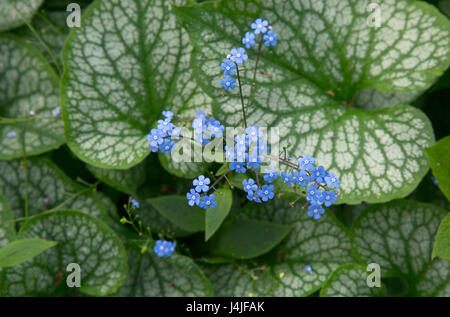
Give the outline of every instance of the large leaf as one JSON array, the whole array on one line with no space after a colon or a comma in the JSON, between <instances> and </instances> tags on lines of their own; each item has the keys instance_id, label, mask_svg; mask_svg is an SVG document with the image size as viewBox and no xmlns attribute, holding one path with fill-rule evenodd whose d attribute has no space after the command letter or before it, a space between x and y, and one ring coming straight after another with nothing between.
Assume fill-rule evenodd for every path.
<instances>
[{"instance_id":1,"label":"large leaf","mask_svg":"<svg viewBox=\"0 0 450 317\"><path fill-rule=\"evenodd\" d=\"M23 24L29 20L33 15L37 9L41 6L43 0L0 0L0 31L3 31L17 27Z\"/></svg>"},{"instance_id":2,"label":"large leaf","mask_svg":"<svg viewBox=\"0 0 450 317\"><path fill-rule=\"evenodd\" d=\"M194 114L198 108L210 110L210 100L197 86L191 75L189 64L191 48L187 34L177 23L169 2L162 0L111 0L101 1L97 0L83 14L81 27L73 29L63 50L63 61L65 69L61 88L63 112L68 145L80 158L95 166L107 168L125 168L135 165L146 157L150 151L145 137L152 125L161 115L161 110L168 109L186 116ZM174 2L180 4L185 2L180 0Z\"/></svg>"},{"instance_id":3,"label":"large leaf","mask_svg":"<svg viewBox=\"0 0 450 317\"><path fill-rule=\"evenodd\" d=\"M209 240L213 234L217 231L222 223L230 212L233 202L231 190L227 188L221 188L214 192L217 202L217 206L213 208L209 208L206 212L205 219L205 241Z\"/></svg>"},{"instance_id":4,"label":"large leaf","mask_svg":"<svg viewBox=\"0 0 450 317\"><path fill-rule=\"evenodd\" d=\"M433 248L432 257L439 257L450 261L450 215L447 215L442 221L439 227L436 237L435 243Z\"/></svg>"},{"instance_id":5,"label":"large leaf","mask_svg":"<svg viewBox=\"0 0 450 317\"><path fill-rule=\"evenodd\" d=\"M292 229L292 225L287 225L275 224L270 222L248 219L236 219L236 220L225 223L217 233L212 242L213 253L218 255L242 259L254 258L268 252L281 242Z\"/></svg>"},{"instance_id":6,"label":"large leaf","mask_svg":"<svg viewBox=\"0 0 450 317\"><path fill-rule=\"evenodd\" d=\"M160 197L148 199L148 202L163 216L177 226L185 231L194 232L205 231L205 211L197 206L189 207L186 197L175 195L169 195Z\"/></svg>"},{"instance_id":7,"label":"large leaf","mask_svg":"<svg viewBox=\"0 0 450 317\"><path fill-rule=\"evenodd\" d=\"M367 26L367 7L371 0L317 1L302 0L272 1L252 0L213 1L187 7L178 7L175 12L183 20L194 48L191 62L197 81L210 96L217 97L224 91L219 82L223 74L219 65L231 48L241 46L242 37L257 16L268 19L279 36L277 46L269 50L264 47L256 76L256 86L248 110L248 123L263 126L278 126L280 130L281 146L288 146L292 158L305 153L315 156L320 164L341 178L341 190L339 201L350 203L386 201L405 196L415 188L429 167L422 150L431 144L434 138L430 122L421 111L405 105L370 112L363 110L375 108L371 105L360 108L342 105L351 105L357 93L366 89L375 89L383 93L392 92L406 94L425 90L446 70L450 62L449 38L450 22L430 5L418 1L390 0L381 2L382 22L380 29ZM242 121L240 98L236 89L222 98L213 98L213 113L227 125L239 125ZM252 71L242 71L244 101L247 102L253 75ZM248 50L250 61L246 62L246 68L252 68L256 57L256 49Z\"/></svg>"},{"instance_id":8,"label":"large leaf","mask_svg":"<svg viewBox=\"0 0 450 317\"><path fill-rule=\"evenodd\" d=\"M58 242L44 240L42 239L33 238L29 239L21 239L13 241L8 244L0 249L0 268L11 267L20 264L29 260L48 249L56 245Z\"/></svg>"},{"instance_id":9,"label":"large leaf","mask_svg":"<svg viewBox=\"0 0 450 317\"><path fill-rule=\"evenodd\" d=\"M343 265L334 271L322 288L320 294L323 297L350 297L373 296L377 296L384 295L384 288L370 287L367 284L367 278L369 273L366 271L364 266L353 264L346 265Z\"/></svg>"},{"instance_id":10,"label":"large leaf","mask_svg":"<svg viewBox=\"0 0 450 317\"><path fill-rule=\"evenodd\" d=\"M45 59L37 49L15 36L7 34L0 34L0 107L0 135L0 159L9 159L22 157L25 151L28 156L42 153L58 147L64 143L63 123L60 115L54 116L53 111L59 106L58 77Z\"/></svg>"},{"instance_id":11,"label":"large leaf","mask_svg":"<svg viewBox=\"0 0 450 317\"><path fill-rule=\"evenodd\" d=\"M160 162L164 169L175 176L183 178L192 179L202 174L207 168L207 164L200 162L176 162L171 158L170 154L164 153L159 153L158 155Z\"/></svg>"},{"instance_id":12,"label":"large leaf","mask_svg":"<svg viewBox=\"0 0 450 317\"><path fill-rule=\"evenodd\" d=\"M5 270L5 280L2 286L3 294L9 296L39 295L66 294L75 290L67 287L65 283L68 273L66 269L70 263L77 263L81 269L81 286L79 290L86 294L100 296L110 294L116 291L123 282L127 273L127 258L124 246L114 232L104 223L88 215L74 211L54 211L40 214L31 218L24 225L19 233L18 238L38 238L57 241L58 245L48 250L42 254L22 264Z\"/></svg>"},{"instance_id":13,"label":"large leaf","mask_svg":"<svg viewBox=\"0 0 450 317\"><path fill-rule=\"evenodd\" d=\"M15 238L15 226L14 217L12 213L8 203L0 192L0 248L7 244Z\"/></svg>"},{"instance_id":14,"label":"large leaf","mask_svg":"<svg viewBox=\"0 0 450 317\"><path fill-rule=\"evenodd\" d=\"M62 209L72 208L94 216L98 218L105 218L106 214L102 203L91 190L76 183L70 179L57 167L49 160L42 158L27 159L28 175L29 214L34 215L41 212L55 208ZM8 199L13 213L15 217L23 217L25 214L26 181L25 174L25 169L20 160L14 160L10 161L0 161L0 190Z\"/></svg>"},{"instance_id":15,"label":"large leaf","mask_svg":"<svg viewBox=\"0 0 450 317\"><path fill-rule=\"evenodd\" d=\"M450 296L450 262L442 259L431 260L434 239L440 222L447 215L446 211L433 205L404 200L406 201L396 201L381 205L373 205L364 210L353 224L351 236L354 249L362 260L366 263L379 263L382 276L398 276L405 279L409 283L408 296Z\"/></svg>"},{"instance_id":16,"label":"large leaf","mask_svg":"<svg viewBox=\"0 0 450 317\"><path fill-rule=\"evenodd\" d=\"M235 266L231 264L207 266L205 272L213 285L215 296L247 296L251 294L257 296L306 296L318 290L336 268L343 264L355 262L351 253L350 240L346 229L335 218L331 213L325 213L318 221L307 216L306 212L290 207L286 201L276 200L262 205L250 204L240 212L239 217L269 221L280 224L292 224L293 228L284 241L274 251L276 259L272 260L258 258L253 261L260 265L255 268L248 268ZM307 265L311 265L312 273L306 269Z\"/></svg>"},{"instance_id":17,"label":"large leaf","mask_svg":"<svg viewBox=\"0 0 450 317\"><path fill-rule=\"evenodd\" d=\"M440 188L449 201L450 199L450 140L450 135L441 140L431 147L426 149L425 152L430 162L431 167L433 174L437 179L439 188Z\"/></svg>"},{"instance_id":18,"label":"large leaf","mask_svg":"<svg viewBox=\"0 0 450 317\"><path fill-rule=\"evenodd\" d=\"M193 297L212 296L212 288L210 283L206 278L204 274L192 259L181 255L175 254L168 258L166 257L160 258L155 255L152 250L142 255L138 248L130 246L128 249L129 273L123 285L119 290L117 295L124 296L152 297L159 296L165 296L172 297L176 296Z\"/></svg>"}]
</instances>

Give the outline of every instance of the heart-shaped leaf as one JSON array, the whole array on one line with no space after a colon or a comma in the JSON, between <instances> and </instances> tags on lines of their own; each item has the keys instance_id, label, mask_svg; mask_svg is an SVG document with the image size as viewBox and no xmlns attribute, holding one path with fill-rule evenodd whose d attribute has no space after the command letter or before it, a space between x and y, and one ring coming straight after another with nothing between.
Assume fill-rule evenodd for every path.
<instances>
[{"instance_id":1,"label":"heart-shaped leaf","mask_svg":"<svg viewBox=\"0 0 450 317\"><path fill-rule=\"evenodd\" d=\"M170 1L158 0L128 0L120 1L106 0L94 2L83 15L81 27L73 29L63 50L63 61L65 72L62 79L61 98L68 145L77 156L92 165L105 168L128 168L142 161L150 152L145 136L154 122L161 116L161 111L167 109L183 115L193 115L198 108L210 110L210 98L199 89L192 78L189 64L191 48L186 32L177 24L175 16L171 11ZM181 0L173 2L180 4L187 3Z\"/></svg>"},{"instance_id":2,"label":"heart-shaped leaf","mask_svg":"<svg viewBox=\"0 0 450 317\"><path fill-rule=\"evenodd\" d=\"M33 238L29 239L22 239L13 241L8 244L0 249L0 268L11 267L20 264L29 260L48 249L56 245L58 242L44 240L42 239Z\"/></svg>"},{"instance_id":3,"label":"heart-shaped leaf","mask_svg":"<svg viewBox=\"0 0 450 317\"><path fill-rule=\"evenodd\" d=\"M353 247L364 263L376 263L380 265L382 276L399 276L408 281L408 296L450 296L450 262L442 259L431 259L434 240L439 224L448 212L433 205L406 200L390 202L386 204L370 206L362 212L352 226L351 236Z\"/></svg>"},{"instance_id":4,"label":"heart-shaped leaf","mask_svg":"<svg viewBox=\"0 0 450 317\"><path fill-rule=\"evenodd\" d=\"M216 198L217 206L213 208L209 208L206 212L205 219L205 241L209 240L213 234L217 231L222 223L230 212L233 201L232 198L232 193L230 189L226 188L221 188L214 192Z\"/></svg>"},{"instance_id":5,"label":"heart-shaped leaf","mask_svg":"<svg viewBox=\"0 0 450 317\"><path fill-rule=\"evenodd\" d=\"M63 122L58 112L59 100L58 83L59 79L49 64L38 50L17 37L9 34L0 34L0 153L0 159L9 159L23 157L25 152L27 156L36 155L58 147L64 143Z\"/></svg>"},{"instance_id":6,"label":"heart-shaped leaf","mask_svg":"<svg viewBox=\"0 0 450 317\"><path fill-rule=\"evenodd\" d=\"M102 203L97 196L93 193L91 188L84 187L74 182L70 179L55 165L49 160L42 158L27 159L28 181L27 187L25 174L26 170L19 160L5 161L0 161L0 190L7 198L15 217L21 217L25 216L26 191L28 188L29 210L29 214L34 215L40 212L56 208L61 209L71 208L103 219L107 216Z\"/></svg>"},{"instance_id":7,"label":"heart-shaped leaf","mask_svg":"<svg viewBox=\"0 0 450 317\"><path fill-rule=\"evenodd\" d=\"M9 296L41 295L63 294L73 293L77 288L69 288L66 284L66 276L73 271L67 269L68 265L72 263L78 264L80 268L81 286L78 290L89 295L102 296L115 292L123 282L127 274L127 259L124 246L115 233L104 223L88 215L74 211L54 211L40 214L29 219L23 226L17 237L21 239L30 238L37 238L58 241L58 246L49 249L42 254L22 264L5 270L4 281L1 286L3 294Z\"/></svg>"},{"instance_id":8,"label":"heart-shaped leaf","mask_svg":"<svg viewBox=\"0 0 450 317\"><path fill-rule=\"evenodd\" d=\"M14 217L12 213L8 203L0 192L0 248L7 244L15 238L15 224Z\"/></svg>"},{"instance_id":9,"label":"heart-shaped leaf","mask_svg":"<svg viewBox=\"0 0 450 317\"><path fill-rule=\"evenodd\" d=\"M449 161L450 153L450 136L447 136L438 142L430 148L425 149L425 152L429 160L433 174L436 178L438 182L439 187L447 198L450 201L450 159Z\"/></svg>"},{"instance_id":10,"label":"heart-shaped leaf","mask_svg":"<svg viewBox=\"0 0 450 317\"><path fill-rule=\"evenodd\" d=\"M0 0L0 31L8 30L19 26L23 24L30 19L38 8L40 7L44 0Z\"/></svg>"},{"instance_id":11,"label":"heart-shaped leaf","mask_svg":"<svg viewBox=\"0 0 450 317\"><path fill-rule=\"evenodd\" d=\"M442 221L439 227L436 237L435 243L433 248L432 257L439 257L450 261L450 215L447 215Z\"/></svg>"},{"instance_id":12,"label":"heart-shaped leaf","mask_svg":"<svg viewBox=\"0 0 450 317\"><path fill-rule=\"evenodd\" d=\"M336 268L343 264L355 262L351 250L349 237L346 229L336 219L331 213L325 213L318 221L308 217L305 211L290 207L287 202L280 200L275 200L269 203L258 205L250 204L239 213L239 218L257 219L261 221L269 221L280 224L292 224L293 228L284 241L270 253L275 254L275 259L256 258L246 265L236 266L231 264L207 266L205 272L213 285L215 296L306 296L318 290ZM257 263L256 268L253 263Z\"/></svg>"},{"instance_id":13,"label":"heart-shaped leaf","mask_svg":"<svg viewBox=\"0 0 450 317\"><path fill-rule=\"evenodd\" d=\"M286 146L291 157L304 154L316 156L317 162L341 178L340 202L352 203L386 201L405 196L415 188L429 167L422 150L431 144L434 138L430 122L421 111L405 105L369 112L363 110L374 108L369 105L360 109L352 106L357 93L366 89L375 89L383 93L392 92L405 94L425 90L446 70L450 62L449 36L450 22L433 7L420 1L393 0L380 2L382 22L379 28L367 25L369 0L345 0L331 4L326 1L288 0L283 2L258 0L252 1L229 0L209 2L176 8L176 15L182 19L194 47L191 63L197 81L213 99L213 114L226 125L239 125L242 121L240 97L237 88L220 98L224 91L220 84L223 73L219 66L232 47L242 46L241 39L256 17L269 19L275 33L279 34L277 46L269 49L264 47L257 69L254 69L257 49L248 50L249 58L242 73L244 102L248 104L248 123L266 127L278 126L280 130L281 147ZM255 70L256 85L251 100L248 99Z\"/></svg>"},{"instance_id":14,"label":"heart-shaped leaf","mask_svg":"<svg viewBox=\"0 0 450 317\"><path fill-rule=\"evenodd\" d=\"M151 251L141 254L138 248L131 246L128 249L129 273L123 285L119 290L117 295L124 296L135 296L144 297L165 296L172 297L176 296L191 297L203 297L212 295L212 288L210 283L206 278L204 274L191 258L176 254L169 257L159 258Z\"/></svg>"},{"instance_id":15,"label":"heart-shaped leaf","mask_svg":"<svg viewBox=\"0 0 450 317\"><path fill-rule=\"evenodd\" d=\"M368 273L363 266L355 264L348 264L341 266L332 273L330 277L321 289L320 296L325 297L342 297L383 296L385 292L384 287L368 287L367 281Z\"/></svg>"}]
</instances>

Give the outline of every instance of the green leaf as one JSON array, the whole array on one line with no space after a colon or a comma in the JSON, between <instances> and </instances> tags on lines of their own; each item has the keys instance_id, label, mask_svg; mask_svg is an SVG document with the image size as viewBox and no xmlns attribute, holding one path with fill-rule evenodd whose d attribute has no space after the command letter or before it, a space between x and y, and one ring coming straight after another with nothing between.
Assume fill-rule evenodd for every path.
<instances>
[{"instance_id":1,"label":"green leaf","mask_svg":"<svg viewBox=\"0 0 450 317\"><path fill-rule=\"evenodd\" d=\"M0 268L3 267L3 268L17 265L27 261L33 258L48 249L58 244L57 242L44 240L42 239L32 238L30 239L22 239L13 241L8 244L0 249Z\"/></svg>"},{"instance_id":2,"label":"green leaf","mask_svg":"<svg viewBox=\"0 0 450 317\"><path fill-rule=\"evenodd\" d=\"M8 203L0 192L0 248L4 246L10 242L15 239L15 224L14 217L12 213Z\"/></svg>"},{"instance_id":3,"label":"green leaf","mask_svg":"<svg viewBox=\"0 0 450 317\"><path fill-rule=\"evenodd\" d=\"M275 254L275 259L257 258L239 267L232 265L216 265L206 268L205 272L213 285L215 296L251 296L250 293L255 296L306 296L318 290L336 268L343 264L355 262L351 250L349 236L344 226L338 222L332 214L327 212L318 220L308 217L305 211L290 207L287 202L280 200L275 200L263 205L248 204L239 214L239 219L244 217L281 224L292 224L293 228L286 238L271 254ZM313 275L305 269L306 264L312 267ZM251 263L257 262L256 267Z\"/></svg>"},{"instance_id":4,"label":"green leaf","mask_svg":"<svg viewBox=\"0 0 450 317\"><path fill-rule=\"evenodd\" d=\"M60 116L54 116L52 111L59 106L58 78L52 68L38 50L17 37L9 34L0 34L0 103L2 107L0 114L0 159L10 159L23 157L24 147L27 156L40 154L58 147L64 143L63 122ZM34 115L29 114L34 111Z\"/></svg>"},{"instance_id":5,"label":"green leaf","mask_svg":"<svg viewBox=\"0 0 450 317\"><path fill-rule=\"evenodd\" d=\"M227 171L229 170L229 168L228 163L224 163L217 171L215 175L215 176L219 176L223 174Z\"/></svg>"},{"instance_id":6,"label":"green leaf","mask_svg":"<svg viewBox=\"0 0 450 317\"><path fill-rule=\"evenodd\" d=\"M81 286L80 291L88 295L101 296L107 295L115 292L123 282L127 273L127 260L125 248L115 233L104 223L88 215L75 211L54 211L40 214L29 219L23 226L19 234L19 239L32 238L50 239L58 242L57 246L22 264L5 270L4 282L1 286L4 294L8 296L32 296L72 294L76 289L66 287L66 278L72 271L67 272L67 266L71 263L77 263L81 269Z\"/></svg>"},{"instance_id":7,"label":"green leaf","mask_svg":"<svg viewBox=\"0 0 450 317\"><path fill-rule=\"evenodd\" d=\"M321 289L320 296L325 297L345 297L384 296L384 285L382 288L372 287L368 287L367 282L368 273L363 266L355 264L349 264L341 266L332 273L330 277Z\"/></svg>"},{"instance_id":8,"label":"green leaf","mask_svg":"<svg viewBox=\"0 0 450 317\"><path fill-rule=\"evenodd\" d=\"M217 97L224 91L220 84L222 73L219 65L231 48L242 46L242 37L256 17L263 17L269 20L279 37L277 46L269 49L264 47L256 74L256 86L248 107L248 124L270 127L278 126L280 130L280 148L289 144L288 153L292 158L302 154L314 155L318 163L341 178L340 203L380 202L406 196L414 189L428 170L428 163L422 150L434 142L433 130L428 119L420 110L404 105L373 111L364 111L375 107L367 105L363 109L351 107L356 95L366 89L407 94L425 90L448 68L450 61L449 39L450 22L434 8L422 2L401 0L381 2L382 22L380 29L367 26L367 6L371 1L345 0L330 6L326 1L290 0L284 2L255 0L251 1L228 0L210 2L189 6L177 7L175 11L189 33L194 50L191 61L198 84L212 97ZM239 125L242 119L238 88L221 98L213 98L213 115L226 126ZM247 102L253 77L253 71L242 70L244 102ZM246 68L254 68L256 49L250 49Z\"/></svg>"},{"instance_id":9,"label":"green leaf","mask_svg":"<svg viewBox=\"0 0 450 317\"><path fill-rule=\"evenodd\" d=\"M129 274L123 285L119 290L117 295L124 296L152 297L159 296L165 296L172 297L176 296L191 297L203 297L212 295L212 288L210 283L206 278L204 274L191 258L176 254L169 257L158 258L151 250L143 255L137 247L128 247Z\"/></svg>"},{"instance_id":10,"label":"green leaf","mask_svg":"<svg viewBox=\"0 0 450 317\"><path fill-rule=\"evenodd\" d=\"M449 201L450 199L450 163L449 159L450 155L450 136L447 136L439 141L431 147L424 150L429 160L433 174L436 178L438 182L440 188Z\"/></svg>"},{"instance_id":11,"label":"green leaf","mask_svg":"<svg viewBox=\"0 0 450 317\"><path fill-rule=\"evenodd\" d=\"M176 162L171 158L170 154L164 153L157 153L161 164L166 171L178 177L190 179L194 178L204 173L207 168L207 164L200 162Z\"/></svg>"},{"instance_id":12,"label":"green leaf","mask_svg":"<svg viewBox=\"0 0 450 317\"><path fill-rule=\"evenodd\" d=\"M450 215L447 215L442 221L440 225L437 233L435 242L432 253L432 258L439 257L450 261Z\"/></svg>"},{"instance_id":13,"label":"green leaf","mask_svg":"<svg viewBox=\"0 0 450 317\"><path fill-rule=\"evenodd\" d=\"M0 0L0 31L8 30L19 26L23 24L30 19L43 2L43 0Z\"/></svg>"},{"instance_id":14,"label":"green leaf","mask_svg":"<svg viewBox=\"0 0 450 317\"><path fill-rule=\"evenodd\" d=\"M364 210L353 224L351 232L352 246L364 263L379 263L382 276L398 276L408 281L408 296L450 296L450 262L440 259L431 260L432 251L434 239L440 222L447 215L446 211L430 204L420 203L408 200L396 201L380 205L373 205Z\"/></svg>"},{"instance_id":15,"label":"green leaf","mask_svg":"<svg viewBox=\"0 0 450 317\"><path fill-rule=\"evenodd\" d=\"M83 14L81 27L73 29L68 38L62 56L65 69L61 85L61 96L67 144L78 157L92 165L105 168L128 168L142 161L150 152L145 136L155 121L160 118L162 110L169 109L183 116L191 116L200 108L210 111L210 98L200 90L192 78L189 63L191 49L186 32L177 23L168 1L160 0L128 0L120 1L107 0L94 2ZM172 2L180 4L187 3L181 0Z\"/></svg>"},{"instance_id":16,"label":"green leaf","mask_svg":"<svg viewBox=\"0 0 450 317\"><path fill-rule=\"evenodd\" d=\"M245 219L238 219L233 221L225 223L217 233L212 242L214 254L241 259L246 259L256 257L268 252L283 240L293 227L290 225L282 225L264 221Z\"/></svg>"},{"instance_id":17,"label":"green leaf","mask_svg":"<svg viewBox=\"0 0 450 317\"><path fill-rule=\"evenodd\" d=\"M189 207L186 197L175 195L169 195L156 198L151 198L147 200L158 212L171 222L183 230L191 232L205 231L205 211L197 206Z\"/></svg>"},{"instance_id":18,"label":"green leaf","mask_svg":"<svg viewBox=\"0 0 450 317\"><path fill-rule=\"evenodd\" d=\"M215 198L216 196L217 206L206 210L205 223L205 241L208 241L218 229L229 213L231 209L232 203L232 193L230 189L226 188L221 188L214 192Z\"/></svg>"},{"instance_id":19,"label":"green leaf","mask_svg":"<svg viewBox=\"0 0 450 317\"><path fill-rule=\"evenodd\" d=\"M27 159L28 175L29 215L34 215L44 211L56 208L59 209L64 209L68 208L75 209L99 218L105 219L106 215L103 204L90 189L82 186L68 178L60 169L49 160L42 158ZM15 217L24 217L25 213L25 194L26 190L25 173L25 169L19 160L13 160L11 161L0 161L0 191L7 197L13 213Z\"/></svg>"},{"instance_id":20,"label":"green leaf","mask_svg":"<svg viewBox=\"0 0 450 317\"><path fill-rule=\"evenodd\" d=\"M88 165L88 170L95 175L95 177L106 183L108 185L120 191L128 194L133 196L137 195L138 188L145 182L146 178L145 161L135 166L126 170L119 170L98 168L98 167Z\"/></svg>"}]
</instances>

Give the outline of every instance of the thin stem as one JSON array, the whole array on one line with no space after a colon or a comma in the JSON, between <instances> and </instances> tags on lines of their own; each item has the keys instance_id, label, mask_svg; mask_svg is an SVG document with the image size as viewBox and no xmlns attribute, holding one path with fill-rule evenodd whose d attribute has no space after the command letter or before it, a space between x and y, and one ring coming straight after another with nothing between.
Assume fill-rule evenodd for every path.
<instances>
[{"instance_id":1,"label":"thin stem","mask_svg":"<svg viewBox=\"0 0 450 317\"><path fill-rule=\"evenodd\" d=\"M61 75L61 70L59 66L58 62L51 51L47 45L43 40L38 33L31 24L27 21L25 21L26 24L37 39L47 52L55 65L56 68L59 75Z\"/></svg>"},{"instance_id":2,"label":"thin stem","mask_svg":"<svg viewBox=\"0 0 450 317\"><path fill-rule=\"evenodd\" d=\"M257 69L259 62L261 54L262 45L263 41L262 37L261 37L258 48L258 51L254 69L252 82L251 85L249 97L247 103L247 107L246 107L247 109L249 105L252 97L253 95L254 88L256 85L256 79Z\"/></svg>"},{"instance_id":3,"label":"thin stem","mask_svg":"<svg viewBox=\"0 0 450 317\"><path fill-rule=\"evenodd\" d=\"M218 183L224 178L226 178L226 175L231 171L229 170L227 171L218 178L215 181L212 185L211 185L209 190L203 194L202 195L202 196L207 194L211 188L215 188L213 187Z\"/></svg>"},{"instance_id":4,"label":"thin stem","mask_svg":"<svg viewBox=\"0 0 450 317\"><path fill-rule=\"evenodd\" d=\"M240 76L239 68L237 63L235 63L236 67L237 76L239 85L239 90L241 102L243 117L244 123L244 127L247 128L246 114L245 109L244 101L243 97L241 81Z\"/></svg>"}]
</instances>

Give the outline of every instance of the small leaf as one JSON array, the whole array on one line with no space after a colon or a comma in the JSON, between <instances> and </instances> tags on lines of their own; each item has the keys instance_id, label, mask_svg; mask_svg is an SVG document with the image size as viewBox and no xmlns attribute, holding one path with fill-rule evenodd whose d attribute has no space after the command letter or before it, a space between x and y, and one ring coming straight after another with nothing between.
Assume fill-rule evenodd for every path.
<instances>
[{"instance_id":1,"label":"small leaf","mask_svg":"<svg viewBox=\"0 0 450 317\"><path fill-rule=\"evenodd\" d=\"M232 193L230 189L226 188L221 188L214 192L215 198L216 196L217 206L206 210L205 227L205 241L208 241L211 237L218 229L229 213L231 209L232 203Z\"/></svg>"},{"instance_id":2,"label":"small leaf","mask_svg":"<svg viewBox=\"0 0 450 317\"><path fill-rule=\"evenodd\" d=\"M192 48L189 43L187 34L178 23L168 0L126 0L120 1L106 0L94 2L83 14L81 27L73 29L63 50L62 57L65 70L61 83L61 99L67 142L72 151L80 158L92 165L104 168L128 168L142 161L150 152L146 136L152 126L161 116L161 111L167 109L184 116L193 116L198 109L202 108L206 111L210 111L210 98L201 90L193 79L189 62ZM188 1L178 0L176 4L186 4ZM97 41L102 38L106 41Z\"/></svg>"},{"instance_id":3,"label":"small leaf","mask_svg":"<svg viewBox=\"0 0 450 317\"><path fill-rule=\"evenodd\" d=\"M449 213L433 205L406 200L402 200L379 205L370 206L362 212L352 226L351 232L352 246L364 263L376 263L380 265L382 276L398 276L405 279L409 284L407 296L450 296L450 262L442 259L431 260L434 239L440 222Z\"/></svg>"},{"instance_id":4,"label":"small leaf","mask_svg":"<svg viewBox=\"0 0 450 317\"><path fill-rule=\"evenodd\" d=\"M200 269L193 260L185 256L175 254L169 257L158 258L151 249L144 254L141 254L140 250L134 246L128 246L129 273L124 283L117 293L120 296L129 296L147 297L162 296L173 297L177 296L190 297L203 297L212 295L212 288L210 283Z\"/></svg>"},{"instance_id":5,"label":"small leaf","mask_svg":"<svg viewBox=\"0 0 450 317\"><path fill-rule=\"evenodd\" d=\"M29 215L34 215L44 211L56 208L60 209L71 208L90 214L98 218L105 219L107 216L102 203L92 191L76 183L70 179L52 162L44 158L27 159L28 175ZM20 160L14 160L10 161L0 161L0 191L7 197L13 213L15 217L24 217L25 193L25 169Z\"/></svg>"},{"instance_id":6,"label":"small leaf","mask_svg":"<svg viewBox=\"0 0 450 317\"><path fill-rule=\"evenodd\" d=\"M148 201L158 212L177 226L182 229L191 232L205 231L205 211L197 206L189 207L186 197L175 195L171 195L148 199Z\"/></svg>"},{"instance_id":7,"label":"small leaf","mask_svg":"<svg viewBox=\"0 0 450 317\"><path fill-rule=\"evenodd\" d=\"M55 116L53 112L59 105L59 79L49 64L37 49L15 36L8 34L0 34L0 92L0 101L2 108L0 115L0 160L24 157L24 147L27 156L37 155L59 147L65 142L62 119L60 115Z\"/></svg>"},{"instance_id":8,"label":"small leaf","mask_svg":"<svg viewBox=\"0 0 450 317\"><path fill-rule=\"evenodd\" d=\"M57 246L49 249L40 255L25 263L5 269L4 281L1 286L4 296L32 296L73 294L74 289L66 287L67 266L71 263L77 263L81 269L81 286L80 291L89 295L104 296L115 292L123 282L127 273L127 260L125 248L115 233L104 223L88 215L75 211L54 211L40 214L29 219L23 226L18 236L19 239L33 238L50 239L58 242Z\"/></svg>"},{"instance_id":9,"label":"small leaf","mask_svg":"<svg viewBox=\"0 0 450 317\"><path fill-rule=\"evenodd\" d=\"M440 225L437 233L435 242L432 254L432 258L439 257L446 260L450 261L450 215L447 215L442 221Z\"/></svg>"},{"instance_id":10,"label":"small leaf","mask_svg":"<svg viewBox=\"0 0 450 317\"><path fill-rule=\"evenodd\" d=\"M228 163L224 163L217 171L215 175L215 176L219 176L223 174L228 170L229 170L229 168Z\"/></svg>"},{"instance_id":11,"label":"small leaf","mask_svg":"<svg viewBox=\"0 0 450 317\"><path fill-rule=\"evenodd\" d=\"M292 228L292 225L282 225L264 221L245 219L238 219L224 224L218 232L212 241L212 252L217 255L226 256L241 259L246 259L256 257L268 252L272 249L285 238Z\"/></svg>"},{"instance_id":12,"label":"small leaf","mask_svg":"<svg viewBox=\"0 0 450 317\"><path fill-rule=\"evenodd\" d=\"M58 242L44 240L42 239L33 238L29 239L22 239L13 241L8 244L0 249L0 268L11 267L20 264L29 260L48 249L56 245Z\"/></svg>"},{"instance_id":13,"label":"small leaf","mask_svg":"<svg viewBox=\"0 0 450 317\"><path fill-rule=\"evenodd\" d=\"M23 24L31 18L35 12L40 7L44 0L0 0L0 31L3 31L15 28Z\"/></svg>"},{"instance_id":14,"label":"small leaf","mask_svg":"<svg viewBox=\"0 0 450 317\"><path fill-rule=\"evenodd\" d=\"M0 248L4 246L10 242L15 239L15 224L14 217L12 213L8 203L0 192Z\"/></svg>"},{"instance_id":15,"label":"small leaf","mask_svg":"<svg viewBox=\"0 0 450 317\"><path fill-rule=\"evenodd\" d=\"M327 281L323 286L320 293L320 297L359 297L368 296L372 297L377 296L384 296L385 291L384 286L380 287L369 287L367 283L368 272L366 271L364 266L353 264L347 264L341 266L335 270Z\"/></svg>"},{"instance_id":16,"label":"small leaf","mask_svg":"<svg viewBox=\"0 0 450 317\"><path fill-rule=\"evenodd\" d=\"M437 178L439 188L440 188L449 201L450 199L450 140L450 136L447 136L439 141L431 147L424 150L429 160L433 174Z\"/></svg>"}]
</instances>

